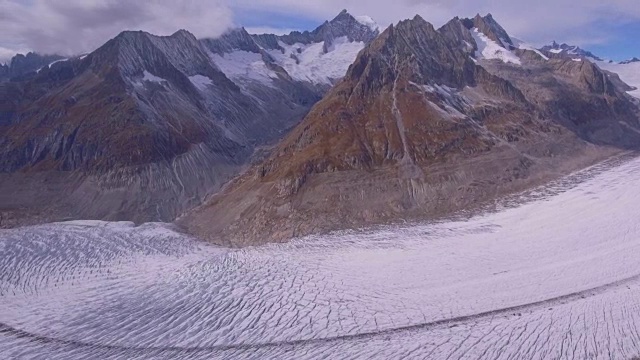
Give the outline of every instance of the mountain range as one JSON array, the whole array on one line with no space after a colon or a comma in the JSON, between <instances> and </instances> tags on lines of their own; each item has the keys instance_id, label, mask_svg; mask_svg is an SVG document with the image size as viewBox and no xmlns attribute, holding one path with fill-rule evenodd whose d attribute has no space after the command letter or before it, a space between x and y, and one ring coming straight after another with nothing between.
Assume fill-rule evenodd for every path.
<instances>
[{"instance_id":1,"label":"mountain range","mask_svg":"<svg viewBox=\"0 0 640 360\"><path fill-rule=\"evenodd\" d=\"M482 206L495 198L534 186L640 144L640 107L628 70L639 63L611 64L579 48L557 43L537 49L513 37L490 15L454 19L438 29L418 15L382 30L369 19L344 12L310 32L293 32L284 36L250 34L243 28L231 30L216 39L197 39L184 29L164 38L141 32L123 32L92 53L52 64L0 84L0 96L8 100L0 104L0 187L0 227L79 218L143 222L174 220L188 231L208 240L234 246L286 240L297 236L407 221L431 219Z\"/></svg>"},{"instance_id":2,"label":"mountain range","mask_svg":"<svg viewBox=\"0 0 640 360\"><path fill-rule=\"evenodd\" d=\"M243 169L261 148L274 142L301 120L306 113L344 73L358 51L379 34L377 28L361 23L345 11L311 32L294 32L284 36L248 34L244 28L232 30L215 39L198 39L183 29L170 36L161 37L142 32L123 32L92 53L47 65L51 58L42 59L30 69L39 69L0 83L0 95L4 100L0 106L0 186L6 190L0 197L2 225L82 217L112 220L169 221L201 200Z\"/></svg>"}]
</instances>

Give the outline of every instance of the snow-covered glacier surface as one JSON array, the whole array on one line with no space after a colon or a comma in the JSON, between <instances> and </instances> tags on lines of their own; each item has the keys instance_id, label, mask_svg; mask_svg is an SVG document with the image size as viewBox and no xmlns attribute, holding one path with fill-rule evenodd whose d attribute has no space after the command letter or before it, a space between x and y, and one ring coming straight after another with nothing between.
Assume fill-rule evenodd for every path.
<instances>
[{"instance_id":1,"label":"snow-covered glacier surface","mask_svg":"<svg viewBox=\"0 0 640 360\"><path fill-rule=\"evenodd\" d=\"M127 223L81 222L63 223L0 231L0 358L85 359L216 359L270 358L283 359L344 358L379 359L627 359L640 354L640 222L637 209L640 202L640 159L631 158L602 164L498 204L482 215L440 222L300 239L287 244L241 249L226 249L204 244L181 233L166 224L147 224L137 227Z\"/></svg>"}]
</instances>

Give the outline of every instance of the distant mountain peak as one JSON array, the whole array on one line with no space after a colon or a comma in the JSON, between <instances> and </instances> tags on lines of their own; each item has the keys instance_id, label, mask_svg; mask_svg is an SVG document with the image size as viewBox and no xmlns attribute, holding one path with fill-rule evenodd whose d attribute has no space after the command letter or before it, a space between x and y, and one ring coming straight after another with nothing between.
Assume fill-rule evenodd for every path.
<instances>
[{"instance_id":1,"label":"distant mountain peak","mask_svg":"<svg viewBox=\"0 0 640 360\"><path fill-rule=\"evenodd\" d=\"M540 48L540 51L549 55L550 56L561 57L584 58L588 58L593 59L597 61L602 61L604 60L592 53L577 46L570 45L566 43L559 44L555 39L551 44Z\"/></svg>"},{"instance_id":2,"label":"distant mountain peak","mask_svg":"<svg viewBox=\"0 0 640 360\"><path fill-rule=\"evenodd\" d=\"M640 62L640 59L636 57L633 57L633 58L626 60L620 62L620 64L626 65L627 64L636 63Z\"/></svg>"},{"instance_id":3,"label":"distant mountain peak","mask_svg":"<svg viewBox=\"0 0 640 360\"><path fill-rule=\"evenodd\" d=\"M59 60L61 60L65 57L54 54L49 55L36 53L37 52L29 52L26 54L17 54L11 58L11 60L6 64L0 64L0 81L6 80L12 78L34 72Z\"/></svg>"}]
</instances>

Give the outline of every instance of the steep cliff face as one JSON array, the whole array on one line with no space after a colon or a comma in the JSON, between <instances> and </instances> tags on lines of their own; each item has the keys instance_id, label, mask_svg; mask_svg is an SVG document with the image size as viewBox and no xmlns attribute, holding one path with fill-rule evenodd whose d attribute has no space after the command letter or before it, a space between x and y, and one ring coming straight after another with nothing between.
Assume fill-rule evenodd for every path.
<instances>
[{"instance_id":1,"label":"steep cliff face","mask_svg":"<svg viewBox=\"0 0 640 360\"><path fill-rule=\"evenodd\" d=\"M271 155L202 206L184 216L179 222L199 236L230 245L241 245L284 240L300 235L450 214L456 210L472 207L496 196L527 187L611 153L610 146L624 149L640 142L637 108L629 99L598 67L586 62L579 64L569 59L548 59L532 50L517 49L504 29L490 16L454 20L437 30L420 16L388 28L361 52L344 77L277 146ZM491 47L499 47L499 51L482 51Z\"/></svg>"}]
</instances>

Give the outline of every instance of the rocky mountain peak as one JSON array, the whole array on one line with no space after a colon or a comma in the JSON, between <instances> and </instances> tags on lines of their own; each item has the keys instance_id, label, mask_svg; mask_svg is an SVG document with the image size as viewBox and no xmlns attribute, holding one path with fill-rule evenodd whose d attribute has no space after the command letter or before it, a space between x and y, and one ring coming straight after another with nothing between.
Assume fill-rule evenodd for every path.
<instances>
[{"instance_id":1,"label":"rocky mountain peak","mask_svg":"<svg viewBox=\"0 0 640 360\"><path fill-rule=\"evenodd\" d=\"M515 47L512 40L506 31L493 17L490 13L483 17L479 13L472 19L465 19L464 22L470 30L472 27L476 28L490 39L507 49L514 49Z\"/></svg>"},{"instance_id":2,"label":"rocky mountain peak","mask_svg":"<svg viewBox=\"0 0 640 360\"><path fill-rule=\"evenodd\" d=\"M335 40L342 37L346 37L349 42L361 42L368 43L374 39L379 33L378 27L367 17L363 17L359 20L344 9L336 17L329 21L326 21L321 25L311 32L307 31L302 32L294 31L287 35L280 37L280 40L289 45L297 43L306 44L324 42L326 52Z\"/></svg>"},{"instance_id":3,"label":"rocky mountain peak","mask_svg":"<svg viewBox=\"0 0 640 360\"><path fill-rule=\"evenodd\" d=\"M142 31L124 31L88 56L91 68L97 73L111 79L122 78L125 85L129 87L144 83L147 78L160 85L164 81L172 84L190 96L197 97L197 90L187 77L199 75L218 81L222 86L235 87L220 71L213 66L205 49L193 34L185 30L181 30L169 36L158 36Z\"/></svg>"},{"instance_id":4,"label":"rocky mountain peak","mask_svg":"<svg viewBox=\"0 0 640 360\"><path fill-rule=\"evenodd\" d=\"M345 10L342 10L335 18L328 22L326 22L315 30L314 31L316 39L321 40L325 42L325 53L336 39L343 37L347 38L349 42L361 42L368 43L374 39L379 33L377 29L372 29L372 27L359 21L353 16Z\"/></svg>"},{"instance_id":5,"label":"rocky mountain peak","mask_svg":"<svg viewBox=\"0 0 640 360\"><path fill-rule=\"evenodd\" d=\"M444 30L436 30L433 25L417 15L414 18L402 21L397 24L386 29L358 58L347 77L360 77L359 70L364 66L363 61L371 62L368 66L385 66L397 75L401 68L410 69L414 81L424 83L428 81L453 87L460 87L469 83L474 64L463 48L463 39L470 39L470 44L474 44L468 30L458 28L457 34L454 23L448 25L455 30L447 31L447 24Z\"/></svg>"},{"instance_id":6,"label":"rocky mountain peak","mask_svg":"<svg viewBox=\"0 0 640 360\"><path fill-rule=\"evenodd\" d=\"M473 25L465 24L465 20L458 18L460 17L455 17L437 30L452 44L458 43L458 48L472 56L477 49L477 45L473 36L469 30Z\"/></svg>"},{"instance_id":7,"label":"rocky mountain peak","mask_svg":"<svg viewBox=\"0 0 640 360\"><path fill-rule=\"evenodd\" d=\"M217 38L213 39L203 39L202 41L206 48L213 53L220 55L238 50L255 53L260 53L260 48L253 37L248 33L244 27L230 29Z\"/></svg>"}]
</instances>

